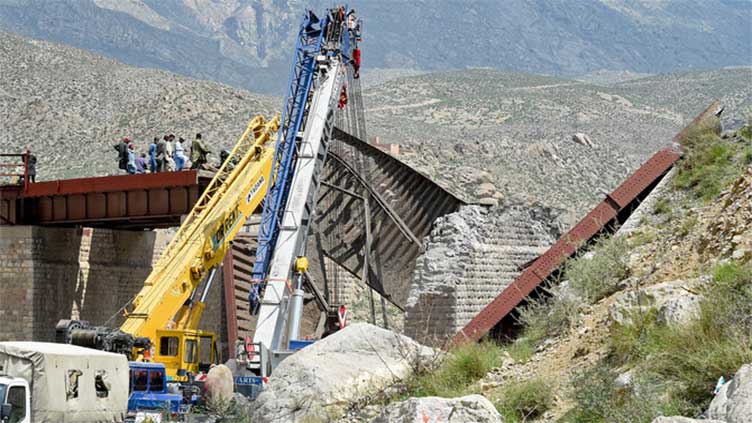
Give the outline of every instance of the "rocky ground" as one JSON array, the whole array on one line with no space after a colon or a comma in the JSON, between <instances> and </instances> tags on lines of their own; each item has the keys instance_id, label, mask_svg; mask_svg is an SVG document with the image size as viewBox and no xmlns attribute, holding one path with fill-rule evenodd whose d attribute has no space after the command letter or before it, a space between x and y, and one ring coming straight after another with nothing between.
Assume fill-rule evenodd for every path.
<instances>
[{"instance_id":1,"label":"rocky ground","mask_svg":"<svg viewBox=\"0 0 752 423\"><path fill-rule=\"evenodd\" d=\"M633 222L633 229L622 235L630 247L627 263L629 278L621 281L617 292L592 304L581 306L578 323L562 334L545 340L528 360L516 360L506 353L501 365L479 382L478 388L490 398L499 395L500 387L533 378L542 378L556 384L554 405L541 417L539 421L556 421L574 406L568 393L574 381L588 368L602 361L613 353L610 344L614 326L630 323L631 316L655 310L658 323L676 327L699 317L702 291L710 284L709 269L729 261L748 262L752 257L752 166L743 176L735 180L717 200L709 204L697 204L686 198L686 193L674 191L664 183L643 206L643 212ZM724 421L739 422L752 418L746 407L747 413ZM629 366L620 369L624 377L629 377ZM709 413L711 417L725 419L720 413Z\"/></svg>"}]
</instances>

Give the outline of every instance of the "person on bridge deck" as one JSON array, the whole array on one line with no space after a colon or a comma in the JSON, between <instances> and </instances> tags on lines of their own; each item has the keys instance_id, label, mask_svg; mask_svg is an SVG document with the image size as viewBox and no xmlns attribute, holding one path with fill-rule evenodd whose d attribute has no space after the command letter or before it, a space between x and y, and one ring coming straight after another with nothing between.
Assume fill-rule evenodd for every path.
<instances>
[{"instance_id":1,"label":"person on bridge deck","mask_svg":"<svg viewBox=\"0 0 752 423\"><path fill-rule=\"evenodd\" d=\"M118 165L119 169L126 170L127 160L127 146L130 141L126 136L122 142L118 143L114 145L114 149L118 152Z\"/></svg>"},{"instance_id":2,"label":"person on bridge deck","mask_svg":"<svg viewBox=\"0 0 752 423\"><path fill-rule=\"evenodd\" d=\"M353 57L352 61L354 73L353 72L353 77L356 79L360 78L359 77L359 71L361 63L361 53L359 48L357 48L353 50Z\"/></svg>"},{"instance_id":3,"label":"person on bridge deck","mask_svg":"<svg viewBox=\"0 0 752 423\"><path fill-rule=\"evenodd\" d=\"M157 172L156 154L158 138L156 137L155 136L152 142L149 147L149 168L152 173Z\"/></svg>"},{"instance_id":4,"label":"person on bridge deck","mask_svg":"<svg viewBox=\"0 0 752 423\"><path fill-rule=\"evenodd\" d=\"M31 154L30 148L27 148L27 152L29 160L27 165L26 162L26 155L24 155L22 159L27 166L28 177L30 182L35 183L36 181L36 167L37 159L35 155Z\"/></svg>"},{"instance_id":5,"label":"person on bridge deck","mask_svg":"<svg viewBox=\"0 0 752 423\"><path fill-rule=\"evenodd\" d=\"M175 149L174 154L174 158L176 169L179 171L183 169L185 165L186 159L183 146L184 138L180 137L174 146Z\"/></svg>"},{"instance_id":6,"label":"person on bridge deck","mask_svg":"<svg viewBox=\"0 0 752 423\"><path fill-rule=\"evenodd\" d=\"M134 144L130 143L127 147L127 160L126 169L129 174L136 174L135 149Z\"/></svg>"},{"instance_id":7,"label":"person on bridge deck","mask_svg":"<svg viewBox=\"0 0 752 423\"><path fill-rule=\"evenodd\" d=\"M202 136L199 132L196 137L191 146L191 158L190 156L192 162L191 169L198 169L202 166L207 162L207 155L211 153L202 139Z\"/></svg>"},{"instance_id":8,"label":"person on bridge deck","mask_svg":"<svg viewBox=\"0 0 752 423\"><path fill-rule=\"evenodd\" d=\"M167 136L165 147L165 165L166 171L175 171L176 165L173 157L174 153L174 135L170 134L171 135Z\"/></svg>"},{"instance_id":9,"label":"person on bridge deck","mask_svg":"<svg viewBox=\"0 0 752 423\"><path fill-rule=\"evenodd\" d=\"M156 150L157 172L161 172L165 171L165 166L166 146L167 134L163 138L158 141Z\"/></svg>"},{"instance_id":10,"label":"person on bridge deck","mask_svg":"<svg viewBox=\"0 0 752 423\"><path fill-rule=\"evenodd\" d=\"M139 157L137 157L135 163L136 169L136 173L138 174L142 174L146 172L147 166L146 153L141 153Z\"/></svg>"}]
</instances>

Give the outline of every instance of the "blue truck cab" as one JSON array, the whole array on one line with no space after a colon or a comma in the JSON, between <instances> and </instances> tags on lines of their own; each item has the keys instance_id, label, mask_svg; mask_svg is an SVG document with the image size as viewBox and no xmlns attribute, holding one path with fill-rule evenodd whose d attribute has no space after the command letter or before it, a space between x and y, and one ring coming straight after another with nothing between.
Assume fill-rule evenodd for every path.
<instances>
[{"instance_id":1,"label":"blue truck cab","mask_svg":"<svg viewBox=\"0 0 752 423\"><path fill-rule=\"evenodd\" d=\"M169 411L173 413L178 413L183 399L182 394L174 394L168 393L167 385L166 370L164 364L158 363L136 362L129 362L130 373L129 390L128 410L129 414L141 411Z\"/></svg>"}]
</instances>

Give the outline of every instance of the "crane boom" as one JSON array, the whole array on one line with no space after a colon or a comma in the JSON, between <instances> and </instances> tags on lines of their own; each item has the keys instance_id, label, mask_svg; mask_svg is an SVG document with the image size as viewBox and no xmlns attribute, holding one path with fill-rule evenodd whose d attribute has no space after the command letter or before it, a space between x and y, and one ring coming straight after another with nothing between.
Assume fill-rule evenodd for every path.
<instances>
[{"instance_id":1,"label":"crane boom","mask_svg":"<svg viewBox=\"0 0 752 423\"><path fill-rule=\"evenodd\" d=\"M331 135L337 94L345 95L344 83L358 38L355 33L355 13L342 6L328 10L326 15L320 19L311 11L306 11L298 36L288 92L277 142L272 172L276 177L264 203L257 253L253 271L254 288L251 292L251 303L259 314L253 340L254 347L259 349L253 370L265 377L279 362L292 352L287 342L298 340L303 301L303 280L307 267L305 247L309 225L313 218L317 193Z\"/></svg>"},{"instance_id":2,"label":"crane boom","mask_svg":"<svg viewBox=\"0 0 752 423\"><path fill-rule=\"evenodd\" d=\"M178 379L185 377L186 373L196 373L201 370L198 358L204 340L210 341L212 361L216 361L215 334L198 330L204 306L204 301L217 267L222 261L233 239L244 223L257 209L265 196L270 183L269 177L274 155L270 140L279 127L279 119L276 117L267 122L261 115L251 121L233 149L191 211L149 275L142 288L124 312L125 320L119 329L89 326L88 322L64 320L57 324L57 338L59 342L73 343L103 350L124 353L133 359L151 359L164 364L170 377ZM204 292L197 300L196 293L203 280Z\"/></svg>"},{"instance_id":3,"label":"crane boom","mask_svg":"<svg viewBox=\"0 0 752 423\"><path fill-rule=\"evenodd\" d=\"M288 199L277 233L277 239L269 267L265 291L261 305L253 342L263 342L267 348L274 350L282 348L287 319L285 298L300 287L287 286L293 271L293 264L297 258L305 256L305 237L313 214L319 179L327 151L328 143L332 128L333 105L334 95L341 88L342 70L338 59L332 58L327 68L319 67L322 79L311 100L305 129L298 142L297 155L292 180L290 181ZM297 324L290 327L295 332Z\"/></svg>"},{"instance_id":4,"label":"crane boom","mask_svg":"<svg viewBox=\"0 0 752 423\"><path fill-rule=\"evenodd\" d=\"M172 326L178 326L182 319L184 328L195 328L195 324L187 325L179 312L208 271L221 263L229 244L245 221L257 208L266 192L268 185L268 176L272 161L272 149L264 148L279 124L276 118L267 123L259 116L252 120L237 144L198 201L163 254L132 303L132 310L126 312L126 319L121 328L124 332L153 339L156 330L165 327L166 322L172 322ZM233 167L233 159L240 159Z\"/></svg>"}]
</instances>

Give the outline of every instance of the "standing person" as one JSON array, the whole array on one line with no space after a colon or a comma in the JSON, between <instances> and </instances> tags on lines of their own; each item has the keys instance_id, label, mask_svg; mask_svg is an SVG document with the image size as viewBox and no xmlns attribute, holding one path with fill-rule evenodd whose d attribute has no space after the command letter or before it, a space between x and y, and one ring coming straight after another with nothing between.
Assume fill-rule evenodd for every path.
<instances>
[{"instance_id":1,"label":"standing person","mask_svg":"<svg viewBox=\"0 0 752 423\"><path fill-rule=\"evenodd\" d=\"M157 172L161 172L165 171L166 144L167 135L166 134L163 138L158 141L157 146L156 152L157 168Z\"/></svg>"},{"instance_id":2,"label":"standing person","mask_svg":"<svg viewBox=\"0 0 752 423\"><path fill-rule=\"evenodd\" d=\"M30 148L27 148L27 155L24 155L22 160L26 166L26 170L28 174L29 180L30 182L35 183L36 181L36 167L37 159L35 155L31 154ZM28 163L26 163L26 159L28 156Z\"/></svg>"},{"instance_id":3,"label":"standing person","mask_svg":"<svg viewBox=\"0 0 752 423\"><path fill-rule=\"evenodd\" d=\"M359 48L355 48L353 51L353 55L352 62L354 72L353 73L353 78L358 80L359 76L359 71L361 64L361 52Z\"/></svg>"},{"instance_id":4,"label":"standing person","mask_svg":"<svg viewBox=\"0 0 752 423\"><path fill-rule=\"evenodd\" d=\"M165 167L167 171L175 171L176 167L174 159L174 135L170 134L166 139L165 150Z\"/></svg>"},{"instance_id":5,"label":"standing person","mask_svg":"<svg viewBox=\"0 0 752 423\"><path fill-rule=\"evenodd\" d=\"M135 149L134 144L130 143L127 147L127 157L126 170L128 174L135 174L136 172L135 153Z\"/></svg>"},{"instance_id":6,"label":"standing person","mask_svg":"<svg viewBox=\"0 0 752 423\"><path fill-rule=\"evenodd\" d=\"M202 135L200 133L196 133L196 138L193 142L191 148L191 160L192 162L191 169L198 169L207 162L207 155L212 152L207 148L202 139Z\"/></svg>"},{"instance_id":7,"label":"standing person","mask_svg":"<svg viewBox=\"0 0 752 423\"><path fill-rule=\"evenodd\" d=\"M146 173L147 167L146 153L141 153L139 157L137 157L135 162L136 172L137 174L141 174Z\"/></svg>"},{"instance_id":8,"label":"standing person","mask_svg":"<svg viewBox=\"0 0 752 423\"><path fill-rule=\"evenodd\" d=\"M121 143L117 143L114 148L118 153L118 165L119 169L126 170L127 162L127 147L130 141L126 136Z\"/></svg>"},{"instance_id":9,"label":"standing person","mask_svg":"<svg viewBox=\"0 0 752 423\"><path fill-rule=\"evenodd\" d=\"M185 141L183 137L179 137L178 141L175 143L174 148L175 148L174 159L176 167L176 170L180 171L184 168L186 160L186 155L185 157L183 142Z\"/></svg>"},{"instance_id":10,"label":"standing person","mask_svg":"<svg viewBox=\"0 0 752 423\"><path fill-rule=\"evenodd\" d=\"M151 172L154 173L157 171L156 154L158 138L156 137L155 136L152 142L149 147L149 167Z\"/></svg>"}]
</instances>

